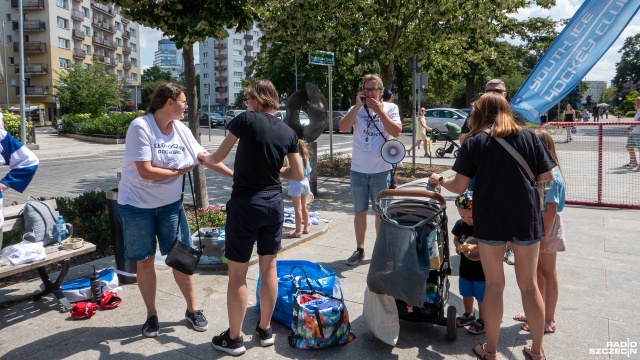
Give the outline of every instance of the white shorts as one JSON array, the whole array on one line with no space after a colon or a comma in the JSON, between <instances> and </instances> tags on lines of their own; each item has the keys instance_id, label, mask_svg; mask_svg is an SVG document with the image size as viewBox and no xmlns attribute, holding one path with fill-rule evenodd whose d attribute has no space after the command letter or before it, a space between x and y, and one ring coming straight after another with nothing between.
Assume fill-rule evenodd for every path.
<instances>
[{"instance_id":1,"label":"white shorts","mask_svg":"<svg viewBox=\"0 0 640 360\"><path fill-rule=\"evenodd\" d=\"M289 182L288 193L289 196L298 196L305 195L305 196L310 194L310 189L309 180L305 177L302 181L298 181L292 180Z\"/></svg>"}]
</instances>

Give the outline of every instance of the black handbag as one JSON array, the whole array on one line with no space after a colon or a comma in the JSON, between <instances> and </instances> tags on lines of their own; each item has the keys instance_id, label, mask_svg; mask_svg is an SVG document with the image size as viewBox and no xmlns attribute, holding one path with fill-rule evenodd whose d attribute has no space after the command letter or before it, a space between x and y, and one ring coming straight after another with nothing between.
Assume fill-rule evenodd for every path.
<instances>
[{"instance_id":1,"label":"black handbag","mask_svg":"<svg viewBox=\"0 0 640 360\"><path fill-rule=\"evenodd\" d=\"M182 192L181 199L181 204L175 242L173 246L166 257L165 262L169 267L188 275L193 275L200 260L202 253L203 246L199 235L198 234L199 244L198 248L194 248L185 244L178 239L178 237L182 216L181 212L184 211L183 204L185 179L187 174L189 178L195 208L195 197L191 175L190 172L183 176ZM197 212L195 212L196 220L196 226L199 227L197 216Z\"/></svg>"}]
</instances>

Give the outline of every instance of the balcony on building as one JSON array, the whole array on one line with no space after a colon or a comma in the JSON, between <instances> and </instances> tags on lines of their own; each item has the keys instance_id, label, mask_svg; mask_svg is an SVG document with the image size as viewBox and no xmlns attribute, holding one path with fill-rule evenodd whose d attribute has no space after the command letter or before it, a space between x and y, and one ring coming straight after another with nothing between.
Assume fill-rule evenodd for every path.
<instances>
[{"instance_id":1,"label":"balcony on building","mask_svg":"<svg viewBox=\"0 0 640 360\"><path fill-rule=\"evenodd\" d=\"M47 51L47 47L45 42L24 42L24 52L27 53L43 53ZM14 42L13 45L14 52L19 52L19 46L20 46L19 42Z\"/></svg>"},{"instance_id":2,"label":"balcony on building","mask_svg":"<svg viewBox=\"0 0 640 360\"><path fill-rule=\"evenodd\" d=\"M102 55L94 54L93 57L93 61L96 62L105 64L109 66L116 66L116 62L114 58L109 57Z\"/></svg>"},{"instance_id":3,"label":"balcony on building","mask_svg":"<svg viewBox=\"0 0 640 360\"><path fill-rule=\"evenodd\" d=\"M36 64L31 64L25 65L24 72L26 74L38 75L47 74L49 73L49 66L48 64L38 63L34 63ZM19 66L15 66L15 74L19 74L20 70Z\"/></svg>"},{"instance_id":4,"label":"balcony on building","mask_svg":"<svg viewBox=\"0 0 640 360\"><path fill-rule=\"evenodd\" d=\"M117 48L116 43L113 41L102 38L95 36L93 38L93 44L97 46L98 46L112 50L116 50Z\"/></svg>"},{"instance_id":5,"label":"balcony on building","mask_svg":"<svg viewBox=\"0 0 640 360\"><path fill-rule=\"evenodd\" d=\"M81 3L84 1L82 0L72 0L75 2Z\"/></svg>"},{"instance_id":6,"label":"balcony on building","mask_svg":"<svg viewBox=\"0 0 640 360\"><path fill-rule=\"evenodd\" d=\"M216 54L216 59L219 60L225 60L227 58L226 54L218 54L217 56Z\"/></svg>"},{"instance_id":7,"label":"balcony on building","mask_svg":"<svg viewBox=\"0 0 640 360\"><path fill-rule=\"evenodd\" d=\"M121 19L122 24L127 25L129 24L130 20L123 17Z\"/></svg>"},{"instance_id":8,"label":"balcony on building","mask_svg":"<svg viewBox=\"0 0 640 360\"><path fill-rule=\"evenodd\" d=\"M122 49L122 53L126 55L130 54L131 52L131 48L128 46L123 46Z\"/></svg>"},{"instance_id":9,"label":"balcony on building","mask_svg":"<svg viewBox=\"0 0 640 360\"><path fill-rule=\"evenodd\" d=\"M124 61L123 64L123 68L124 70L128 70L131 69L131 65L132 66L130 61Z\"/></svg>"},{"instance_id":10,"label":"balcony on building","mask_svg":"<svg viewBox=\"0 0 640 360\"><path fill-rule=\"evenodd\" d=\"M222 65L219 65L214 68L218 71L226 71L227 69L228 68Z\"/></svg>"},{"instance_id":11,"label":"balcony on building","mask_svg":"<svg viewBox=\"0 0 640 360\"><path fill-rule=\"evenodd\" d=\"M248 55L244 57L244 60L248 62L250 62L254 60L254 57L249 55Z\"/></svg>"},{"instance_id":12,"label":"balcony on building","mask_svg":"<svg viewBox=\"0 0 640 360\"><path fill-rule=\"evenodd\" d=\"M107 6L107 5L91 1L91 7L100 12L111 17L115 17L115 14L112 6Z\"/></svg>"},{"instance_id":13,"label":"balcony on building","mask_svg":"<svg viewBox=\"0 0 640 360\"><path fill-rule=\"evenodd\" d=\"M248 70L250 70L248 66L247 66L245 67L244 68L244 72L245 74L249 74L250 71Z\"/></svg>"},{"instance_id":14,"label":"balcony on building","mask_svg":"<svg viewBox=\"0 0 640 360\"><path fill-rule=\"evenodd\" d=\"M86 53L84 49L78 48L74 48L73 51L73 58L76 59L81 59L79 60L85 59L86 55Z\"/></svg>"},{"instance_id":15,"label":"balcony on building","mask_svg":"<svg viewBox=\"0 0 640 360\"><path fill-rule=\"evenodd\" d=\"M46 22L42 20L35 20L31 21L23 21L23 28L25 32L35 32L46 31ZM13 30L15 31L19 31L19 21L13 21Z\"/></svg>"},{"instance_id":16,"label":"balcony on building","mask_svg":"<svg viewBox=\"0 0 640 360\"><path fill-rule=\"evenodd\" d=\"M116 33L114 26L111 24L105 19L100 19L96 17L92 17L92 24L93 26L111 33L114 34Z\"/></svg>"},{"instance_id":17,"label":"balcony on building","mask_svg":"<svg viewBox=\"0 0 640 360\"><path fill-rule=\"evenodd\" d=\"M252 40L254 39L253 35L249 33L245 33L244 38L246 40Z\"/></svg>"},{"instance_id":18,"label":"balcony on building","mask_svg":"<svg viewBox=\"0 0 640 360\"><path fill-rule=\"evenodd\" d=\"M72 9L71 12L71 18L74 20L79 21L83 21L84 19L84 13L77 9Z\"/></svg>"},{"instance_id":19,"label":"balcony on building","mask_svg":"<svg viewBox=\"0 0 640 360\"><path fill-rule=\"evenodd\" d=\"M227 102L227 98L216 98L216 102L219 104L226 104Z\"/></svg>"},{"instance_id":20,"label":"balcony on building","mask_svg":"<svg viewBox=\"0 0 640 360\"><path fill-rule=\"evenodd\" d=\"M72 34L72 38L78 40L84 40L84 39L86 35L82 30L77 29L73 29Z\"/></svg>"},{"instance_id":21,"label":"balcony on building","mask_svg":"<svg viewBox=\"0 0 640 360\"><path fill-rule=\"evenodd\" d=\"M228 87L226 86L219 86L217 87L216 88L216 92L224 93L228 92Z\"/></svg>"},{"instance_id":22,"label":"balcony on building","mask_svg":"<svg viewBox=\"0 0 640 360\"><path fill-rule=\"evenodd\" d=\"M244 46L244 50L250 52L251 50L252 52L254 48L253 45L248 44Z\"/></svg>"},{"instance_id":23,"label":"balcony on building","mask_svg":"<svg viewBox=\"0 0 640 360\"><path fill-rule=\"evenodd\" d=\"M216 76L216 81L218 81L222 82L227 81L227 77L223 76L218 76L217 78Z\"/></svg>"},{"instance_id":24,"label":"balcony on building","mask_svg":"<svg viewBox=\"0 0 640 360\"><path fill-rule=\"evenodd\" d=\"M45 0L22 0L23 10L40 10L45 9ZM19 1L17 0L11 0L11 7L15 9L18 9L19 5Z\"/></svg>"},{"instance_id":25,"label":"balcony on building","mask_svg":"<svg viewBox=\"0 0 640 360\"><path fill-rule=\"evenodd\" d=\"M48 90L48 86L26 86L25 89L25 95L28 96L45 96L49 94ZM20 87L18 86L19 87L15 87L16 95L19 96L20 94Z\"/></svg>"},{"instance_id":26,"label":"balcony on building","mask_svg":"<svg viewBox=\"0 0 640 360\"><path fill-rule=\"evenodd\" d=\"M131 36L129 31L123 31L122 36L123 39L128 39L126 40L130 39Z\"/></svg>"},{"instance_id":27,"label":"balcony on building","mask_svg":"<svg viewBox=\"0 0 640 360\"><path fill-rule=\"evenodd\" d=\"M222 43L217 43L219 44L216 44L215 48L218 49L224 49L226 48L226 44Z\"/></svg>"}]
</instances>

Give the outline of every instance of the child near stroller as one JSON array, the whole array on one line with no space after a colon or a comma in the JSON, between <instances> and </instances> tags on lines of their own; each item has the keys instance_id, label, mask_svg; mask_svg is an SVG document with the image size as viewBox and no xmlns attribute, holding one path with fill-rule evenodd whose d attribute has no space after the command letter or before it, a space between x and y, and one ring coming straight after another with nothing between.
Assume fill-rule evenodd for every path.
<instances>
[{"instance_id":1,"label":"child near stroller","mask_svg":"<svg viewBox=\"0 0 640 360\"><path fill-rule=\"evenodd\" d=\"M458 154L459 144L454 141L459 139L461 131L461 128L457 124L450 122L446 122L445 127L447 128L447 132L442 132L434 127L433 132L431 139L432 142L439 141L445 141L444 145L435 151L436 156L442 158L448 153L453 153L453 158L457 157Z\"/></svg>"}]
</instances>

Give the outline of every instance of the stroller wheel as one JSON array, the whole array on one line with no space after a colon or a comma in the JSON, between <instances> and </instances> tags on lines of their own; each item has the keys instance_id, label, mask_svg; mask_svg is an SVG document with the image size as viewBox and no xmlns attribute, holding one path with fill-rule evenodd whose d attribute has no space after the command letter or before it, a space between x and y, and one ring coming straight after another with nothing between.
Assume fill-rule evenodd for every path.
<instances>
[{"instance_id":1,"label":"stroller wheel","mask_svg":"<svg viewBox=\"0 0 640 360\"><path fill-rule=\"evenodd\" d=\"M455 306L449 306L447 309L447 339L451 341L452 341L456 340L457 334L457 328L455 322L456 316L457 314Z\"/></svg>"},{"instance_id":2,"label":"stroller wheel","mask_svg":"<svg viewBox=\"0 0 640 360\"><path fill-rule=\"evenodd\" d=\"M438 148L435 153L436 153L436 156L441 158L444 157L445 153L445 148Z\"/></svg>"},{"instance_id":3,"label":"stroller wheel","mask_svg":"<svg viewBox=\"0 0 640 360\"><path fill-rule=\"evenodd\" d=\"M455 150L453 154L453 157L456 158L457 158L458 154L458 150Z\"/></svg>"}]
</instances>

